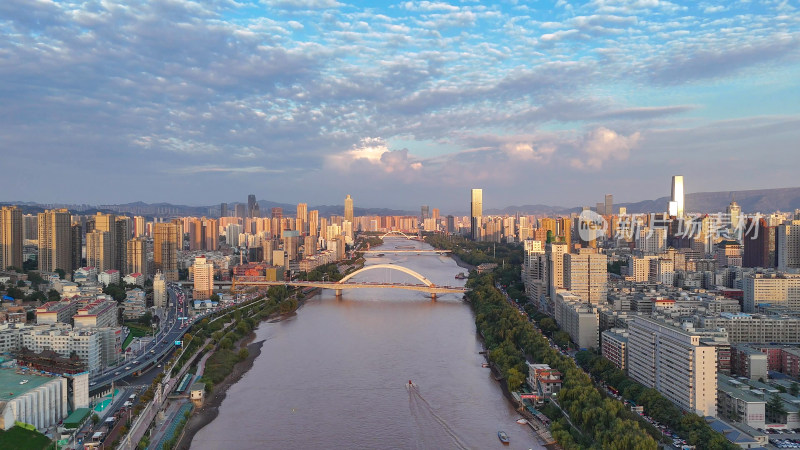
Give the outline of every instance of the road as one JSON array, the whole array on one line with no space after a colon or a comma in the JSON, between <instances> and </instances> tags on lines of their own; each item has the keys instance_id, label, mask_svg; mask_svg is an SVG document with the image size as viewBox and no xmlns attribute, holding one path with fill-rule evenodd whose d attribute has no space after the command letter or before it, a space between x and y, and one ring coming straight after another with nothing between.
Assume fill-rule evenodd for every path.
<instances>
[{"instance_id":1,"label":"road","mask_svg":"<svg viewBox=\"0 0 800 450\"><path fill-rule=\"evenodd\" d=\"M180 287L174 284L168 286L169 304L166 309L166 316L162 321L162 326L155 338L137 351L124 362L90 378L90 391L95 392L100 391L113 382L121 380L139 371L153 366L164 360L175 347L175 342L181 340L191 322L187 319L181 321L180 317L187 317L188 307L186 296ZM204 315L197 315L193 320L199 320Z\"/></svg>"}]
</instances>

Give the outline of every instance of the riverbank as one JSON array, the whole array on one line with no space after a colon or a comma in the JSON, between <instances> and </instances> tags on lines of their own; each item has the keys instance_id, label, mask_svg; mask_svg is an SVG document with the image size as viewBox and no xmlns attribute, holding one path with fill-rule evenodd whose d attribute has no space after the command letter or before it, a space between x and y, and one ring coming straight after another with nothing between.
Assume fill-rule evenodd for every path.
<instances>
[{"instance_id":1,"label":"riverbank","mask_svg":"<svg viewBox=\"0 0 800 450\"><path fill-rule=\"evenodd\" d=\"M191 443L197 432L215 419L219 412L219 408L226 396L228 388L239 381L245 373L251 369L256 358L260 355L262 347L265 341L252 342L248 344L246 342L251 341L256 337L254 332L252 336L244 337L242 344L236 348L247 348L248 352L248 357L235 365L232 372L227 376L223 382L215 386L211 396L204 401L203 406L197 409L190 417L184 429L183 436L176 446L175 449L187 450L191 447Z\"/></svg>"},{"instance_id":2,"label":"riverbank","mask_svg":"<svg viewBox=\"0 0 800 450\"><path fill-rule=\"evenodd\" d=\"M466 269L469 271L477 269L476 268L476 266L467 263L460 259L456 254L451 252L449 255L456 263L459 267Z\"/></svg>"},{"instance_id":3,"label":"riverbank","mask_svg":"<svg viewBox=\"0 0 800 450\"><path fill-rule=\"evenodd\" d=\"M213 421L219 413L219 408L226 397L227 391L232 385L236 383L253 367L255 359L260 355L264 341L253 342L256 337L255 329L234 344L236 349L246 348L248 352L248 357L234 365L230 374L220 383L215 385L210 397L206 398L200 408L195 409L184 428L180 441L176 444L175 448L181 450L188 450L196 434L204 427ZM314 297L320 292L317 288L304 298L298 300L298 305L296 310L287 314L275 314L260 321L268 323L276 323L296 315L297 310L302 307L306 300Z\"/></svg>"}]
</instances>

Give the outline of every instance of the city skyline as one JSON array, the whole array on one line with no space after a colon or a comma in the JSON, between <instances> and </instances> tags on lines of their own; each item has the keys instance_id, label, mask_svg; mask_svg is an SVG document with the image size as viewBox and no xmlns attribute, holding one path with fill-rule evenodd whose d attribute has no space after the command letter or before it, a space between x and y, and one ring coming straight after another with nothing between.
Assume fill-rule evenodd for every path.
<instances>
[{"instance_id":1,"label":"city skyline","mask_svg":"<svg viewBox=\"0 0 800 450\"><path fill-rule=\"evenodd\" d=\"M377 9L365 2L277 1L204 4L190 2L86 5L9 1L0 10L4 68L0 73L4 99L0 129L6 165L23 170L7 171L4 201L119 203L138 201L214 205L252 191L266 198L335 203L351 192L362 205L389 204L416 211L420 204L461 204L464 191L477 184L486 190L486 204L583 204L587 193L600 184L620 202L663 196L663 184L649 181L682 173L691 192L793 186L792 163L800 132L800 84L798 54L800 19L792 5L778 2L705 3L607 0L580 3L561 1L550 7L403 2ZM91 180L105 189L88 190L79 183L63 183L64 178Z\"/></svg>"}]
</instances>

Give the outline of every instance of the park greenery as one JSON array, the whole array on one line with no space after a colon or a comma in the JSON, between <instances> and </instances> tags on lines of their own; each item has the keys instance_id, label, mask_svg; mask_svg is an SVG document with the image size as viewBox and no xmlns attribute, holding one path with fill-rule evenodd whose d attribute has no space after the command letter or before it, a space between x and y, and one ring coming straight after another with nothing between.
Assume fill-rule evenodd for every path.
<instances>
[{"instance_id":1,"label":"park greenery","mask_svg":"<svg viewBox=\"0 0 800 450\"><path fill-rule=\"evenodd\" d=\"M50 439L45 436L34 429L32 430L22 426L17 425L5 431L0 430L0 448L4 449L33 450L41 450L52 447L52 443Z\"/></svg>"},{"instance_id":2,"label":"park greenery","mask_svg":"<svg viewBox=\"0 0 800 450\"><path fill-rule=\"evenodd\" d=\"M484 339L490 361L504 377L508 391L520 390L528 372L526 361L546 364L562 373L563 384L556 401L542 409L553 420L552 435L563 448L642 449L655 449L662 436L654 427L596 386L592 377L627 389L626 393L654 419L669 426L698 448L711 449L729 449L736 448L721 435L710 428L704 419L694 414L685 414L654 389L648 389L630 380L607 360L588 351L578 353L577 362L584 363L591 356L591 364L582 370L572 359L551 346L546 336L550 336L557 347L568 349L572 347L569 335L560 329L553 319L537 311L535 305L528 303L521 280L522 249L519 245L472 242L457 236L430 235L425 241L437 248L451 250L456 257L469 264L495 263L499 266L490 273L478 274L472 270L467 285L472 289L466 296L475 313L477 329ZM514 307L496 286L505 288L509 297L527 312L528 317ZM574 427L560 411L567 413ZM605 378L608 374L616 385ZM596 364L597 372L589 370Z\"/></svg>"}]
</instances>

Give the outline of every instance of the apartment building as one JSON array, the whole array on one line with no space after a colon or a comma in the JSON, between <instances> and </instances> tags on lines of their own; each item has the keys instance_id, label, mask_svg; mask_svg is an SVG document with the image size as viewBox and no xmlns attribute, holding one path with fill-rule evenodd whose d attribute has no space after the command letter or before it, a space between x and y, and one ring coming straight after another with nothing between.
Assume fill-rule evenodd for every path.
<instances>
[{"instance_id":1,"label":"apartment building","mask_svg":"<svg viewBox=\"0 0 800 450\"><path fill-rule=\"evenodd\" d=\"M651 318L638 316L633 318L629 325L628 354L628 375L645 386L657 390L674 403L685 410L704 416L715 416L717 399L717 367L716 348L701 343L701 336L690 329L682 329Z\"/></svg>"}]
</instances>

